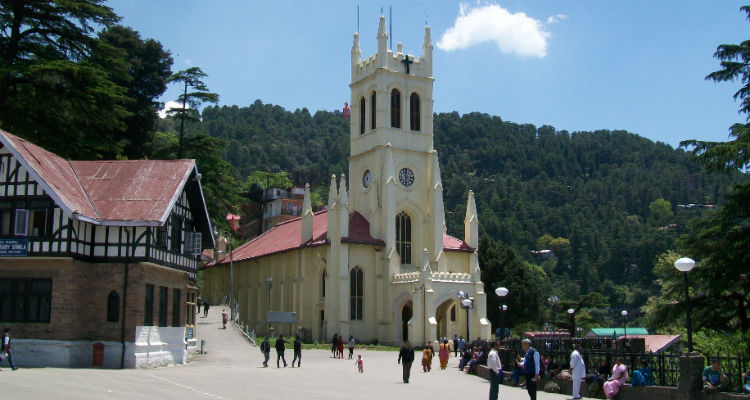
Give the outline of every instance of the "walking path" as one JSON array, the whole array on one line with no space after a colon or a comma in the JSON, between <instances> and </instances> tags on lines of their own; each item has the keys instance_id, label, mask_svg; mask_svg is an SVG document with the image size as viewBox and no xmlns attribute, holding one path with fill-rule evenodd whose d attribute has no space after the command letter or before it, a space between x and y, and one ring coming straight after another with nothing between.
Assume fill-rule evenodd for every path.
<instances>
[{"instance_id":1,"label":"walking path","mask_svg":"<svg viewBox=\"0 0 750 400\"><path fill-rule=\"evenodd\" d=\"M4 367L0 375L0 399L181 399L359 399L487 398L490 383L480 378L457 371L458 359L451 358L447 370L440 370L437 358L433 361L432 373L423 373L417 356L412 369L412 375L409 385L401 382L401 367L396 362L398 353L381 351L355 351L355 355L362 354L364 362L364 374L359 374L353 360L333 359L329 350L303 350L302 368L291 368L292 350L288 348L286 355L289 367L276 368L276 355L272 345L270 368L262 368L262 354L229 325L226 330L221 329L221 306L210 307L208 318L197 317L197 337L207 341L206 354L193 356L187 365L150 369L111 370L93 369L32 368L13 371ZM499 399L525 400L529 397L523 389L500 385ZM540 391L537 398L541 400L561 400L570 396L544 393ZM13 357L20 361L24 354L17 353Z\"/></svg>"}]
</instances>

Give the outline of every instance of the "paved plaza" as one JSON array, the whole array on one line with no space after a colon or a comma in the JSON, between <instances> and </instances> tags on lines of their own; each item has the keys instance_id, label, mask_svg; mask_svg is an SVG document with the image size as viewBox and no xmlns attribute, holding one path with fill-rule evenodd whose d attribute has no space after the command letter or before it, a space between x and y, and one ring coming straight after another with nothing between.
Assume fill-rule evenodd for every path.
<instances>
[{"instance_id":1,"label":"paved plaza","mask_svg":"<svg viewBox=\"0 0 750 400\"><path fill-rule=\"evenodd\" d=\"M273 348L271 367L263 369L261 353L230 327L223 331L219 319L221 307L211 307L208 318L197 318L200 338L207 341L207 354L192 356L188 365L149 369L107 370L97 369L25 368L12 372L3 362L0 373L0 399L11 399L266 399L483 399L488 397L489 382L457 371L458 359L450 359L448 370L440 371L438 359L433 360L433 372L423 373L416 360L413 366L410 384L401 382L401 366L397 364L397 352L356 351L354 355L362 354L364 362L364 374L359 374L353 360L332 359L330 351L318 350L303 350L302 368L276 368ZM500 385L500 399L529 399L525 390ZM538 400L564 399L571 397L538 392ZM291 364L292 350L286 350L287 362ZM14 359L21 362L23 353L14 354Z\"/></svg>"}]
</instances>

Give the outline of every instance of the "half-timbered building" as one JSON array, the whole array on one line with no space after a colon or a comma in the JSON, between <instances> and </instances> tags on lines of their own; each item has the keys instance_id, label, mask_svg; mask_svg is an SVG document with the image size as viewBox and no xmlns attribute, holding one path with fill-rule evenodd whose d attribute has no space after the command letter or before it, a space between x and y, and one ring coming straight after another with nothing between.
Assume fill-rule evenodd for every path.
<instances>
[{"instance_id":1,"label":"half-timbered building","mask_svg":"<svg viewBox=\"0 0 750 400\"><path fill-rule=\"evenodd\" d=\"M194 160L78 161L66 160L26 140L0 130L0 326L9 326L13 333L17 364L24 365L84 367L94 365L109 367L127 367L184 361L186 332L194 332L197 263L202 249L214 247L209 219L202 193L199 174Z\"/></svg>"}]
</instances>

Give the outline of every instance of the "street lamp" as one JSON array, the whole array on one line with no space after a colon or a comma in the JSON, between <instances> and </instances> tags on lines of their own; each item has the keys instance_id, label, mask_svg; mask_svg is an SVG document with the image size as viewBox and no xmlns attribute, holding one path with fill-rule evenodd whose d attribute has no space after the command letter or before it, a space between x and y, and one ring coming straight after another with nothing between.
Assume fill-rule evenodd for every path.
<instances>
[{"instance_id":1,"label":"street lamp","mask_svg":"<svg viewBox=\"0 0 750 400\"><path fill-rule=\"evenodd\" d=\"M628 311L626 310L622 310L621 313L622 317L623 315L624 333L624 337L626 340L627 336L627 319Z\"/></svg>"},{"instance_id":2,"label":"street lamp","mask_svg":"<svg viewBox=\"0 0 750 400\"><path fill-rule=\"evenodd\" d=\"M272 279L270 278L266 278L265 281L266 286L268 290L268 311L270 314L271 308L271 295ZM268 325L266 337L270 336L271 330L270 324L270 320L268 320L268 314L267 317L267 325Z\"/></svg>"},{"instance_id":3,"label":"street lamp","mask_svg":"<svg viewBox=\"0 0 750 400\"><path fill-rule=\"evenodd\" d=\"M570 317L571 322L570 331L571 337L574 337L575 335L575 310L572 308L571 308L567 310L567 311Z\"/></svg>"},{"instance_id":4,"label":"street lamp","mask_svg":"<svg viewBox=\"0 0 750 400\"><path fill-rule=\"evenodd\" d=\"M471 337L470 334L469 310L474 308L474 298L469 296L466 292L462 291L457 292L457 296L459 300L460 307L466 310L466 321L467 337L467 341L469 341Z\"/></svg>"},{"instance_id":5,"label":"street lamp","mask_svg":"<svg viewBox=\"0 0 750 400\"><path fill-rule=\"evenodd\" d=\"M501 304L500 308L501 312L500 319L500 340L504 339L504 318L505 310L507 310L507 306L504 304L504 300L505 296L509 293L508 289L504 287L499 287L494 290L496 294L500 299Z\"/></svg>"},{"instance_id":6,"label":"street lamp","mask_svg":"<svg viewBox=\"0 0 750 400\"><path fill-rule=\"evenodd\" d=\"M688 272L692 270L695 265L695 261L689 258L680 258L674 262L674 265L677 270L684 273L685 298L686 304L686 321L688 340L688 351L691 352L693 351L691 319L690 300L689 293Z\"/></svg>"},{"instance_id":7,"label":"street lamp","mask_svg":"<svg viewBox=\"0 0 750 400\"><path fill-rule=\"evenodd\" d=\"M559 300L558 296L549 296L548 301L551 305L552 316L551 321L551 330L554 335L555 331L555 306L559 301Z\"/></svg>"}]
</instances>

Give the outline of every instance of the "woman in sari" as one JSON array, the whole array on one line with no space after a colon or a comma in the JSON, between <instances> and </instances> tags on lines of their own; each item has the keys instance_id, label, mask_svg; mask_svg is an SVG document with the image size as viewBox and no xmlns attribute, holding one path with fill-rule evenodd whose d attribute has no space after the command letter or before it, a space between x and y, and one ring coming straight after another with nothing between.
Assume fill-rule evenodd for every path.
<instances>
[{"instance_id":1,"label":"woman in sari","mask_svg":"<svg viewBox=\"0 0 750 400\"><path fill-rule=\"evenodd\" d=\"M605 395L608 400L612 400L614 396L618 393L621 386L626 383L628 376L627 367L623 363L623 357L618 357L612 370L612 374L610 378L604 383L603 388Z\"/></svg>"},{"instance_id":2,"label":"woman in sari","mask_svg":"<svg viewBox=\"0 0 750 400\"><path fill-rule=\"evenodd\" d=\"M428 345L426 345L423 351L422 364L424 373L425 372L430 372L431 368L432 356L433 356L431 348L428 343Z\"/></svg>"},{"instance_id":3,"label":"woman in sari","mask_svg":"<svg viewBox=\"0 0 750 400\"><path fill-rule=\"evenodd\" d=\"M444 339L440 346L439 352L440 366L442 370L446 369L449 357L450 351L447 339Z\"/></svg>"}]
</instances>

